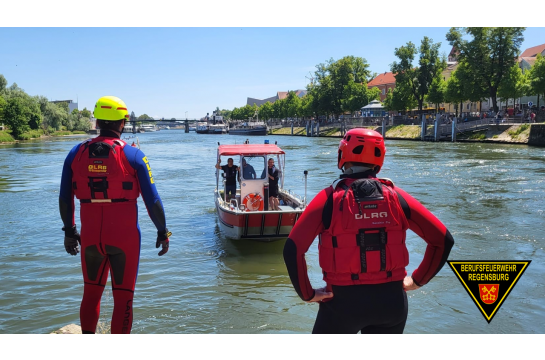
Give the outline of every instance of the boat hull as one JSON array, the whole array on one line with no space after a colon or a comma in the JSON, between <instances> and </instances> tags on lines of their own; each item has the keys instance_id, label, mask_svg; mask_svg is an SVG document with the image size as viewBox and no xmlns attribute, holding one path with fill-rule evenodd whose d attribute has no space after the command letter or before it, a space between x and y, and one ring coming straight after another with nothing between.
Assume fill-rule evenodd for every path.
<instances>
[{"instance_id":1,"label":"boat hull","mask_svg":"<svg viewBox=\"0 0 545 360\"><path fill-rule=\"evenodd\" d=\"M247 129L240 129L234 128L229 130L229 134L232 135L242 135L246 136L259 135L267 135L267 128Z\"/></svg>"},{"instance_id":2,"label":"boat hull","mask_svg":"<svg viewBox=\"0 0 545 360\"><path fill-rule=\"evenodd\" d=\"M272 211L238 212L230 211L219 205L217 198L216 201L216 208L221 231L228 237L234 239L250 239L262 241L273 241L287 238L293 227L302 213L302 209L296 209L280 211Z\"/></svg>"}]
</instances>

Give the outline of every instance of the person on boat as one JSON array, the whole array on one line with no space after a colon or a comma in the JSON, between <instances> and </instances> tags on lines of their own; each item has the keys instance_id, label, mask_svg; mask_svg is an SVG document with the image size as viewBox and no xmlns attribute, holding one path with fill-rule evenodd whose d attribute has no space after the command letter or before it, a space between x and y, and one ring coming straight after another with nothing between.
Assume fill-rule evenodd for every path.
<instances>
[{"instance_id":1,"label":"person on boat","mask_svg":"<svg viewBox=\"0 0 545 360\"><path fill-rule=\"evenodd\" d=\"M239 167L233 164L233 158L228 158L228 165L220 165L222 160L218 160L217 164L215 165L216 169L220 169L224 171L225 175L226 183L226 197L228 201L232 198L236 198L236 180L238 176L239 171Z\"/></svg>"},{"instance_id":2,"label":"person on boat","mask_svg":"<svg viewBox=\"0 0 545 360\"><path fill-rule=\"evenodd\" d=\"M244 158L243 158L242 162L242 166L243 178L248 180L252 179L256 179L256 174L255 170L252 165L248 164Z\"/></svg>"},{"instance_id":3,"label":"person on boat","mask_svg":"<svg viewBox=\"0 0 545 360\"><path fill-rule=\"evenodd\" d=\"M279 203L279 191L278 187L279 173L274 164L274 159L270 158L268 161L268 165L267 169L264 169L261 178L265 178L265 174L268 176L269 186L269 210L280 210Z\"/></svg>"},{"instance_id":4,"label":"person on boat","mask_svg":"<svg viewBox=\"0 0 545 360\"><path fill-rule=\"evenodd\" d=\"M133 147L137 147L137 146L134 141L133 141L131 145Z\"/></svg>"},{"instance_id":5,"label":"person on boat","mask_svg":"<svg viewBox=\"0 0 545 360\"><path fill-rule=\"evenodd\" d=\"M81 263L84 282L83 297L80 309L80 320L83 334L95 333L100 312L100 302L110 271L114 304L111 326L111 333L130 333L133 320L133 299L139 264L141 241L140 229L138 223L137 199L141 193L149 215L157 230L156 248L162 247L158 256L166 254L169 249L169 238L172 234L167 230L164 210L161 199L157 191L148 159L142 151L130 146L120 139L126 120L129 116L127 107L121 99L113 96L100 97L95 106L94 113L100 132L99 136L76 145L69 153L64 163L60 187L59 208L65 234L64 243L66 252L75 256L81 251ZM74 196L80 200L81 235L78 233L74 218Z\"/></svg>"},{"instance_id":6,"label":"person on boat","mask_svg":"<svg viewBox=\"0 0 545 360\"><path fill-rule=\"evenodd\" d=\"M408 307L406 291L415 290L427 284L444 266L454 242L450 232L436 217L419 202L388 179L376 178L384 162L385 149L383 137L377 132L362 128L349 130L339 143L337 167L344 172L331 186L322 190L308 205L290 233L283 250L283 255L292 284L300 298L307 302L319 302L319 308L312 333L402 333L407 319ZM428 244L423 259L411 276L407 276L406 267L410 261L405 241L407 229L411 229ZM305 254L317 236L319 236L319 261L326 287L313 289L308 277Z\"/></svg>"}]
</instances>

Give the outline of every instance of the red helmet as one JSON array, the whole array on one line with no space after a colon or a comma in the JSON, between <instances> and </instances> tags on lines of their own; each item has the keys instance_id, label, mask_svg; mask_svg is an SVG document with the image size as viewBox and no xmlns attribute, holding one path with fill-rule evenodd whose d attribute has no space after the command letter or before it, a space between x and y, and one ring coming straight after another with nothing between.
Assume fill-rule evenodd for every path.
<instances>
[{"instance_id":1,"label":"red helmet","mask_svg":"<svg viewBox=\"0 0 545 360\"><path fill-rule=\"evenodd\" d=\"M383 164L386 150L382 135L376 131L363 128L356 128L348 131L340 142L338 153L338 168L341 169L346 162L355 162L371 164L379 166L378 173Z\"/></svg>"}]
</instances>

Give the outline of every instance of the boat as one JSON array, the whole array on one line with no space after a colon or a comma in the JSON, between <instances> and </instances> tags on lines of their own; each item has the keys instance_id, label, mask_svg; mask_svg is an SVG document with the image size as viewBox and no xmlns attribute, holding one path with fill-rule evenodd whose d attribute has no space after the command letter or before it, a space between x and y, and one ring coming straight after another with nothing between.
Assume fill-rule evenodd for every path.
<instances>
[{"instance_id":1,"label":"boat","mask_svg":"<svg viewBox=\"0 0 545 360\"><path fill-rule=\"evenodd\" d=\"M196 131L197 127L195 126L189 126L189 131Z\"/></svg>"},{"instance_id":2,"label":"boat","mask_svg":"<svg viewBox=\"0 0 545 360\"><path fill-rule=\"evenodd\" d=\"M223 116L217 115L216 116L216 111L213 111L213 114L211 118L209 118L209 129L208 133L211 134L227 134L228 132L228 128L227 124L223 121ZM208 113L207 116L208 118Z\"/></svg>"},{"instance_id":3,"label":"boat","mask_svg":"<svg viewBox=\"0 0 545 360\"><path fill-rule=\"evenodd\" d=\"M210 124L209 127L208 133L211 134L226 134L228 133L228 129L226 124L222 122L220 123L215 122L217 123L213 124Z\"/></svg>"},{"instance_id":4,"label":"boat","mask_svg":"<svg viewBox=\"0 0 545 360\"><path fill-rule=\"evenodd\" d=\"M233 128L229 129L229 134L232 135L267 135L267 125L263 122L246 122L242 124Z\"/></svg>"},{"instance_id":5,"label":"boat","mask_svg":"<svg viewBox=\"0 0 545 360\"><path fill-rule=\"evenodd\" d=\"M208 122L204 121L205 122L200 121L202 122L198 122L196 128L196 133L201 134L208 134Z\"/></svg>"},{"instance_id":6,"label":"boat","mask_svg":"<svg viewBox=\"0 0 545 360\"><path fill-rule=\"evenodd\" d=\"M140 129L141 129L141 132L152 132L157 131L157 129L155 125L153 124L143 124Z\"/></svg>"},{"instance_id":7,"label":"boat","mask_svg":"<svg viewBox=\"0 0 545 360\"><path fill-rule=\"evenodd\" d=\"M250 239L264 241L269 241L287 238L293 227L306 207L306 170L305 174L305 197L303 198L283 188L285 168L285 152L275 144L241 144L237 145L218 145L217 156L218 161L223 157L233 158L235 164L241 165L243 160L249 165L253 166L256 178L246 179L242 170L240 180L237 184L236 195L233 199L226 199L225 181L220 175L221 169L216 170L215 206L217 211L220 230L227 237L233 239ZM268 181L266 176L267 162L269 158L274 158L279 172L279 179L278 184L279 190L280 210L270 211L268 204Z\"/></svg>"}]
</instances>

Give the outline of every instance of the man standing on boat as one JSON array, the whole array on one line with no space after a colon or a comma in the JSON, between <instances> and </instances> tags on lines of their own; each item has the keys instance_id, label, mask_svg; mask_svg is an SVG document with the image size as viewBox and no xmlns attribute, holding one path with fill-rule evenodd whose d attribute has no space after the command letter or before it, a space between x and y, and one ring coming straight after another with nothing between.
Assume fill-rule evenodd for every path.
<instances>
[{"instance_id":1,"label":"man standing on boat","mask_svg":"<svg viewBox=\"0 0 545 360\"><path fill-rule=\"evenodd\" d=\"M385 149L383 137L377 132L366 129L354 129L347 132L340 143L338 153L338 168L343 170L343 174L329 187L323 190L311 201L290 233L284 248L284 258L291 281L300 298L307 302L319 302L319 309L312 333L403 333L408 311L406 291L415 290L428 283L444 266L454 242L450 233L442 223L418 201L387 179L380 179L376 177L384 162ZM319 236L319 261L326 287L314 290L309 281L305 256L315 237ZM405 269L409 262L409 255L405 242L407 229L411 229L427 243L423 260L410 277Z\"/></svg>"},{"instance_id":2,"label":"man standing on boat","mask_svg":"<svg viewBox=\"0 0 545 360\"><path fill-rule=\"evenodd\" d=\"M256 179L256 174L255 170L252 165L248 164L244 158L242 160L242 166L243 178L247 180Z\"/></svg>"},{"instance_id":3,"label":"man standing on boat","mask_svg":"<svg viewBox=\"0 0 545 360\"><path fill-rule=\"evenodd\" d=\"M226 194L225 194L228 201L232 198L236 198L236 180L238 176L239 170L238 166L233 165L233 159L228 157L228 165L221 165L221 159L215 164L216 169L220 169L224 171L225 175L226 183L225 188Z\"/></svg>"},{"instance_id":4,"label":"man standing on boat","mask_svg":"<svg viewBox=\"0 0 545 360\"><path fill-rule=\"evenodd\" d=\"M65 160L60 187L59 208L65 234L64 242L66 251L72 255L77 255L81 251L81 259L84 282L84 292L80 310L81 327L84 334L95 333L100 312L100 302L110 269L114 304L111 326L111 333L130 333L133 319L133 299L139 263L141 239L137 210L137 198L142 194L148 213L157 230L156 248L162 248L158 255L165 255L169 248L169 238L171 234L167 229L163 205L157 191L148 159L138 148L130 146L120 139L126 119L129 117L127 107L121 99L113 96L106 96L99 99L95 106L94 113L100 132L99 136L77 145L72 149ZM77 230L74 219L74 196L81 201L81 237Z\"/></svg>"},{"instance_id":5,"label":"man standing on boat","mask_svg":"<svg viewBox=\"0 0 545 360\"><path fill-rule=\"evenodd\" d=\"M280 210L279 205L279 192L278 188L279 172L276 168L274 164L274 159L269 157L268 162L268 166L265 170L264 168L261 178L265 178L265 174L267 174L269 185L269 200L270 210Z\"/></svg>"}]
</instances>

